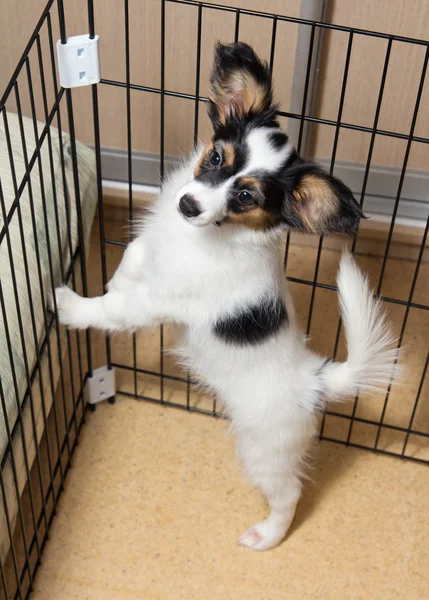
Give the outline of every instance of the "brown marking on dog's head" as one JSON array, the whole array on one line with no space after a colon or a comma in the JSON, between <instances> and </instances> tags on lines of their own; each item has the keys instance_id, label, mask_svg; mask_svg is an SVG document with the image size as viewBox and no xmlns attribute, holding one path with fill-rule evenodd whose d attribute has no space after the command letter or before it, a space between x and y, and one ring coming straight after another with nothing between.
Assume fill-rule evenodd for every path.
<instances>
[{"instance_id":1,"label":"brown marking on dog's head","mask_svg":"<svg viewBox=\"0 0 429 600\"><path fill-rule=\"evenodd\" d=\"M226 167L233 167L235 159L235 152L233 144L229 143L225 143L225 144L223 148L223 158L222 165Z\"/></svg>"},{"instance_id":2,"label":"brown marking on dog's head","mask_svg":"<svg viewBox=\"0 0 429 600\"><path fill-rule=\"evenodd\" d=\"M244 177L239 178L238 182L237 182L240 188L240 189L244 189L261 192L261 181L255 177L250 176L246 176Z\"/></svg>"},{"instance_id":3,"label":"brown marking on dog's head","mask_svg":"<svg viewBox=\"0 0 429 600\"><path fill-rule=\"evenodd\" d=\"M200 176L202 172L202 168L203 164L207 161L211 153L214 149L214 145L211 141L205 148L202 154L194 171L194 177L196 177Z\"/></svg>"},{"instance_id":4,"label":"brown marking on dog's head","mask_svg":"<svg viewBox=\"0 0 429 600\"><path fill-rule=\"evenodd\" d=\"M220 122L224 125L229 117L233 115L236 117L242 118L251 112L255 114L261 113L264 109L266 105L267 91L267 87L254 79L250 73L242 69L233 72L220 83L218 80L214 80L210 94L210 98L216 106Z\"/></svg>"},{"instance_id":5,"label":"brown marking on dog's head","mask_svg":"<svg viewBox=\"0 0 429 600\"><path fill-rule=\"evenodd\" d=\"M327 179L314 174L303 175L298 185L293 192L293 197L296 203L295 210L303 221L307 229L311 232L318 232L323 231L334 215L338 214L340 205L339 199L334 189Z\"/></svg>"},{"instance_id":6,"label":"brown marking on dog's head","mask_svg":"<svg viewBox=\"0 0 429 600\"><path fill-rule=\"evenodd\" d=\"M225 125L230 118L243 118L249 115L258 116L269 110L272 104L271 76L267 64L261 61L250 46L244 43L237 42L229 45L218 44L215 51L215 58L213 72L211 78L211 90L209 94L211 102L209 113L215 128L221 125Z\"/></svg>"},{"instance_id":7,"label":"brown marking on dog's head","mask_svg":"<svg viewBox=\"0 0 429 600\"><path fill-rule=\"evenodd\" d=\"M258 205L255 205L245 211L241 212L233 212L229 211L226 218L226 222L244 226L255 231L264 231L270 228L273 222L273 215Z\"/></svg>"}]
</instances>

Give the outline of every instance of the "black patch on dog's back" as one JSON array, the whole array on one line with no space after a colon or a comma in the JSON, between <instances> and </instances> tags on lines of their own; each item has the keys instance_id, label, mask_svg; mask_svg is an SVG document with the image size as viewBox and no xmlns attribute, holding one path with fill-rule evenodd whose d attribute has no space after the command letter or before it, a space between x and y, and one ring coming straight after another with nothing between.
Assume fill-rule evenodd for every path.
<instances>
[{"instance_id":1,"label":"black patch on dog's back","mask_svg":"<svg viewBox=\"0 0 429 600\"><path fill-rule=\"evenodd\" d=\"M281 297L263 299L260 303L247 307L234 315L224 317L218 320L213 327L213 331L216 336L229 344L238 345L258 344L266 340L277 333L282 326L288 322L287 312Z\"/></svg>"}]
</instances>

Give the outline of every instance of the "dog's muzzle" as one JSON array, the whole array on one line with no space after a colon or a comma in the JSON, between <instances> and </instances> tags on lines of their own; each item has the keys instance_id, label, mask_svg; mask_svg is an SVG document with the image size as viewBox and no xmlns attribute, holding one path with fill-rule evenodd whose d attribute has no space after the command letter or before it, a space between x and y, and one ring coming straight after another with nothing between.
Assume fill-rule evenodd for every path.
<instances>
[{"instance_id":1,"label":"dog's muzzle","mask_svg":"<svg viewBox=\"0 0 429 600\"><path fill-rule=\"evenodd\" d=\"M202 211L197 201L190 194L186 194L180 198L178 207L183 216L187 218L194 218L200 215Z\"/></svg>"}]
</instances>

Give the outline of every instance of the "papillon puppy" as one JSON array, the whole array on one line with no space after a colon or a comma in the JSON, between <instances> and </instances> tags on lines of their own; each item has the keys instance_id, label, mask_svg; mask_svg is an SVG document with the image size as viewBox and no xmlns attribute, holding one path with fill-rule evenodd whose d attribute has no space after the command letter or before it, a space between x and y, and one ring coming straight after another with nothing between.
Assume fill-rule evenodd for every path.
<instances>
[{"instance_id":1,"label":"papillon puppy","mask_svg":"<svg viewBox=\"0 0 429 600\"><path fill-rule=\"evenodd\" d=\"M277 121L269 69L244 42L216 46L208 112L215 132L207 146L198 150L163 185L137 235L128 246L104 296L92 298L81 297L65 286L55 291L59 321L68 327L82 329L93 327L111 332L137 329L171 321L183 325L183 334L177 350L179 360L216 393L230 418L240 458L253 484L263 492L270 506L269 517L252 526L238 539L240 544L254 550L265 550L280 544L290 526L300 495L309 450L317 429L318 417L329 399L337 401L379 389L389 381L396 358L392 336L379 302L375 300L366 280L349 254L342 255L338 277L339 300L348 348L347 362L334 362L312 352L297 325L281 258L281 244L283 231L356 234L362 213L349 188L317 165L300 158Z\"/></svg>"}]
</instances>

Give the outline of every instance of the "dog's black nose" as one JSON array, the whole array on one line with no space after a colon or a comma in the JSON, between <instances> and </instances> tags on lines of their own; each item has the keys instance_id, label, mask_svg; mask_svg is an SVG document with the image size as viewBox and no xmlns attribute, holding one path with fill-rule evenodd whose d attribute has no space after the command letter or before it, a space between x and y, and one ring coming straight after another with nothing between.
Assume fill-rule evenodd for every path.
<instances>
[{"instance_id":1,"label":"dog's black nose","mask_svg":"<svg viewBox=\"0 0 429 600\"><path fill-rule=\"evenodd\" d=\"M185 194L179 201L179 208L182 213L185 217L190 218L198 216L202 212L199 206L197 201L189 194Z\"/></svg>"}]
</instances>

